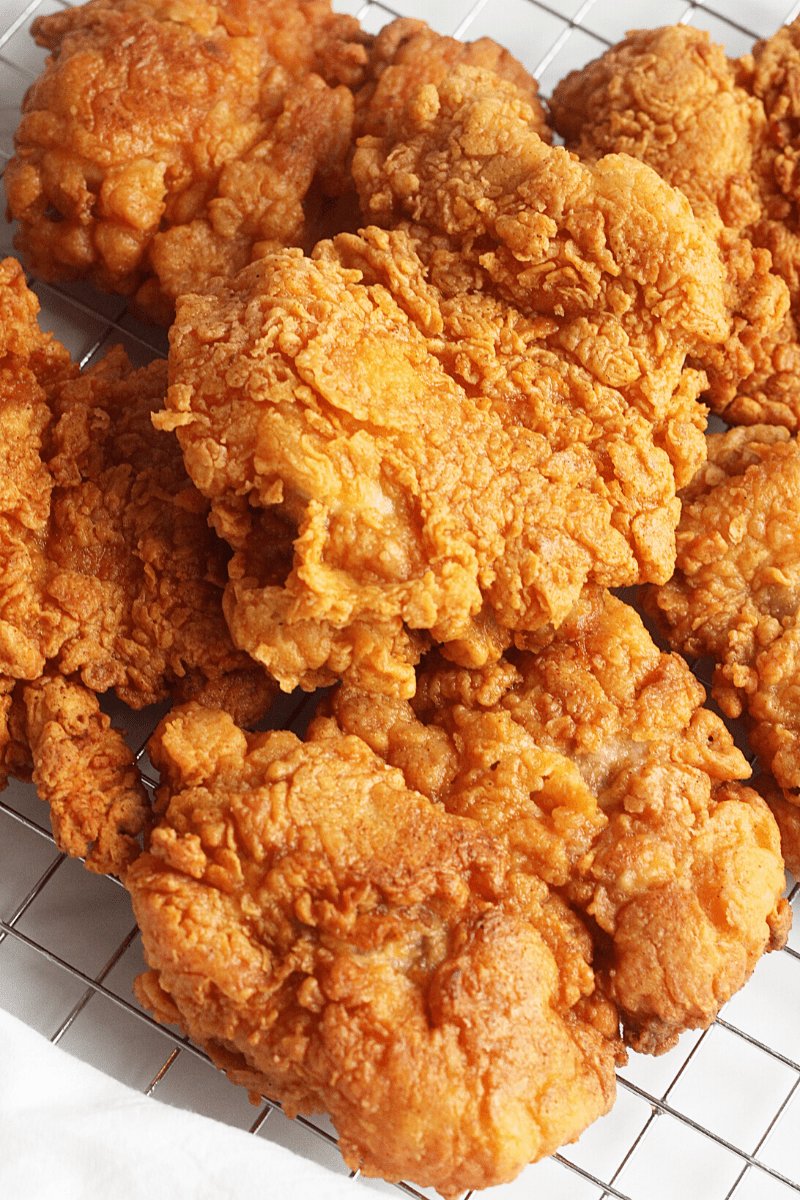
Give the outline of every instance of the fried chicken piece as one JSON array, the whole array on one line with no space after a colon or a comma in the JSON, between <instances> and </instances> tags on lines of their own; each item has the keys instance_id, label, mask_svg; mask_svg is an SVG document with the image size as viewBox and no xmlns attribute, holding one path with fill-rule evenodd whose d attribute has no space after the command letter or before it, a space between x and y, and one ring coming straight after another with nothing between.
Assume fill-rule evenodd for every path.
<instances>
[{"instance_id":1,"label":"fried chicken piece","mask_svg":"<svg viewBox=\"0 0 800 1200\"><path fill-rule=\"evenodd\" d=\"M38 322L39 302L35 294L28 288L21 264L13 256L0 260L0 366L4 380L4 396L8 392L10 383L17 387L27 383L25 369L31 372L37 383L43 387L66 375L77 373L78 368L72 364L67 350L51 333L41 330ZM12 472L7 468L0 477L6 484ZM13 381L15 371L20 377Z\"/></svg>"},{"instance_id":2,"label":"fried chicken piece","mask_svg":"<svg viewBox=\"0 0 800 1200\"><path fill-rule=\"evenodd\" d=\"M402 770L407 783L459 816L477 819L503 843L517 869L535 871L582 913L593 942L597 988L619 1008L626 1043L638 1050L659 1054L673 1045L682 1030L708 1027L725 1001L744 984L762 953L785 942L791 914L781 895L784 879L778 831L766 805L753 790L736 783L751 770L721 720L703 706L704 692L680 657L658 652L636 611L609 594L586 593L549 644L537 653L512 651L506 660L481 670L456 669L434 655L421 667L417 694L411 702L372 697L343 685L328 705L343 731L361 736L386 762Z\"/></svg>"},{"instance_id":3,"label":"fried chicken piece","mask_svg":"<svg viewBox=\"0 0 800 1200\"><path fill-rule=\"evenodd\" d=\"M276 689L263 670L231 644L221 607L229 548L207 527L208 504L187 479L177 439L154 431L151 412L162 405L167 385L167 365L163 360L134 372L121 346L81 375L64 348L36 326L37 300L25 285L19 265L10 260L0 266L0 309L7 319L1 335L9 349L0 362L0 677L33 681L55 665L64 675L80 674L84 683L99 692L115 686L121 698L136 708L173 695L183 700L207 695L215 705L227 691L237 719L249 724L263 715Z\"/></svg>"},{"instance_id":4,"label":"fried chicken piece","mask_svg":"<svg viewBox=\"0 0 800 1200\"><path fill-rule=\"evenodd\" d=\"M155 431L150 415L162 404L166 388L166 362L135 372L119 346L82 376L62 345L37 328L38 301L25 285L20 265L9 259L0 265L0 710L0 788L10 775L34 779L42 798L50 801L56 842L69 854L86 856L90 869L121 874L138 850L137 836L146 828L148 803L120 734L110 729L94 698L77 681L101 693L111 687L135 709L172 696L227 708L244 724L258 721L270 706L277 687L261 666L233 646L221 608L229 548L208 526L208 504L188 480L176 438ZM278 539L260 554L264 570L281 559Z\"/></svg>"},{"instance_id":5,"label":"fried chicken piece","mask_svg":"<svg viewBox=\"0 0 800 1200\"><path fill-rule=\"evenodd\" d=\"M416 224L388 231L373 227L318 244L311 259L291 250L269 256L201 296L182 297L171 336L168 412L156 418L161 428L177 430L191 479L212 502L215 526L235 549L224 608L236 643L266 665L285 688L321 686L343 676L369 689L411 695L414 664L430 636L456 661L473 666L497 657L513 635L523 639L564 618L588 579L607 586L669 578L674 562L675 487L687 481L705 454L703 409L694 402L705 378L682 366L688 349L724 333L718 256L681 197L640 164L620 158L590 169L540 140L531 108L513 86L475 69L459 68L440 88L422 88L415 116L425 131L391 151L376 139L364 139L355 157L359 182L417 180ZM272 507L296 528L293 569L279 588L249 572L250 514Z\"/></svg>"},{"instance_id":6,"label":"fried chicken piece","mask_svg":"<svg viewBox=\"0 0 800 1200\"><path fill-rule=\"evenodd\" d=\"M30 780L33 768L27 735L24 706L21 695L21 685L14 679L0 677L0 791L4 790L10 778Z\"/></svg>"},{"instance_id":7,"label":"fried chicken piece","mask_svg":"<svg viewBox=\"0 0 800 1200\"><path fill-rule=\"evenodd\" d=\"M304 238L304 200L315 182L333 196L346 187L345 162L352 138L354 110L352 88L362 81L367 51L356 19L331 13L328 0L225 0L215 6L200 0L93 0L37 19L31 29L37 41L52 52L44 72L26 94L15 152L4 173L9 212L21 225L15 244L34 273L48 280L87 278L102 290L134 296L140 310L169 324L176 296L216 273L234 272L260 252L261 243L298 244Z\"/></svg>"},{"instance_id":8,"label":"fried chicken piece","mask_svg":"<svg viewBox=\"0 0 800 1200\"><path fill-rule=\"evenodd\" d=\"M588 939L566 905L535 876L513 868L505 845L473 819L456 816L413 790L357 737L342 736L331 721L322 722L306 744L287 731L245 735L226 716L190 705L167 716L150 741L149 754L161 773L158 822L148 851L131 867L126 878L151 970L136 981L136 996L163 1021L178 1023L236 1083L281 1100L288 1116L325 1109L334 1121L346 1163L366 1176L411 1180L450 1196L512 1179L527 1162L550 1153L609 1108L614 1094L614 1060L619 1050L614 1009L594 996Z\"/></svg>"},{"instance_id":9,"label":"fried chicken piece","mask_svg":"<svg viewBox=\"0 0 800 1200\"><path fill-rule=\"evenodd\" d=\"M276 690L268 674L232 643L221 607L229 549L208 526L209 505L188 480L176 438L155 431L150 416L162 406L167 384L167 363L159 360L135 372L121 347L114 348L98 365L51 391L52 426L47 449L47 464L55 483L45 555L48 570L47 589L75 624L53 658L59 670L101 693L113 687L120 698L135 708L171 697L227 707L242 724L252 724L267 712Z\"/></svg>"},{"instance_id":10,"label":"fried chicken piece","mask_svg":"<svg viewBox=\"0 0 800 1200\"><path fill-rule=\"evenodd\" d=\"M750 742L766 770L774 774L789 800L800 798L800 709L796 700L800 668L800 543L796 534L800 514L800 445L783 427L752 426L709 436L709 460L683 495L676 574L665 586L647 592L646 605L671 645L692 657L712 656L717 664L713 681L713 694L725 714L734 719L744 714Z\"/></svg>"},{"instance_id":11,"label":"fried chicken piece","mask_svg":"<svg viewBox=\"0 0 800 1200\"><path fill-rule=\"evenodd\" d=\"M797 143L796 101L800 26L796 22L771 39L757 44L753 55L730 61L706 33L686 26L637 31L582 70L570 74L554 89L550 119L569 147L591 162L612 151L629 153L655 167L663 177L686 194L694 210L717 239L726 271L727 302L734 321L726 343L698 357L709 376L708 403L730 423L781 423L796 431L800 425L800 346L798 342L800 241L798 237L793 145Z\"/></svg>"},{"instance_id":12,"label":"fried chicken piece","mask_svg":"<svg viewBox=\"0 0 800 1200\"><path fill-rule=\"evenodd\" d=\"M781 839L781 850L787 870L797 879L800 875L800 806L789 799L770 774L761 773L753 780L753 786L768 804L779 828Z\"/></svg>"},{"instance_id":13,"label":"fried chicken piece","mask_svg":"<svg viewBox=\"0 0 800 1200\"><path fill-rule=\"evenodd\" d=\"M139 839L152 825L151 803L122 731L111 727L109 717L101 712L96 696L81 684L56 676L44 676L32 683L0 678L0 791L6 787L9 777L34 781L39 798L48 804L52 829L57 848L70 856L83 858L89 871L122 876L141 850Z\"/></svg>"},{"instance_id":14,"label":"fried chicken piece","mask_svg":"<svg viewBox=\"0 0 800 1200\"><path fill-rule=\"evenodd\" d=\"M366 73L367 81L356 93L356 129L359 136L366 134L395 139L401 130L404 110L420 87L427 84L439 85L457 65L483 68L514 84L533 109L536 132L545 140L551 140L544 108L538 96L538 83L510 53L487 36L468 44L436 33L424 22L408 18L399 18L383 27L370 47Z\"/></svg>"},{"instance_id":15,"label":"fried chicken piece","mask_svg":"<svg viewBox=\"0 0 800 1200\"><path fill-rule=\"evenodd\" d=\"M87 869L97 873L123 875L142 850L138 839L152 824L151 805L132 754L120 731L111 727L109 717L101 712L96 696L83 686L54 675L25 686L22 691L26 715L25 730L33 765L32 777L40 798L48 803L54 836L59 848L73 857L84 857Z\"/></svg>"},{"instance_id":16,"label":"fried chicken piece","mask_svg":"<svg viewBox=\"0 0 800 1200\"><path fill-rule=\"evenodd\" d=\"M37 324L38 300L27 287L20 264L11 258L0 263L0 677L33 679L42 673L47 656L54 654L68 633L68 622L56 601L45 593L46 565L42 547L48 531L52 478L42 458L42 442L51 418L45 387L75 374L66 349L48 334L42 334Z\"/></svg>"},{"instance_id":17,"label":"fried chicken piece","mask_svg":"<svg viewBox=\"0 0 800 1200\"><path fill-rule=\"evenodd\" d=\"M51 481L39 455L41 435L50 417L42 384L72 369L66 349L50 335L42 332L37 321L39 302L28 288L21 265L13 257L0 261L0 577L11 586L0 590L0 791L6 786L9 777L30 777L32 765L24 727L24 713L15 678L8 673L22 659L29 658L20 644L11 594L22 589L26 598L31 595L24 573L47 522Z\"/></svg>"}]
</instances>

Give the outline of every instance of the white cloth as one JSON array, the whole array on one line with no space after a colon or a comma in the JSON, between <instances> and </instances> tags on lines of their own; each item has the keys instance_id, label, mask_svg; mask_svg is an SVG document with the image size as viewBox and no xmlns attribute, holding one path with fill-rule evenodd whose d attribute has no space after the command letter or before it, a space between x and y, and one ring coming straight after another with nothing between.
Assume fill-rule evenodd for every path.
<instances>
[{"instance_id":1,"label":"white cloth","mask_svg":"<svg viewBox=\"0 0 800 1200\"><path fill-rule=\"evenodd\" d=\"M359 1200L369 1195L363 1184L303 1158L285 1148L203 1116L178 1109L141 1094L66 1053L20 1021L0 1009L0 1197L4 1200L229 1200Z\"/></svg>"}]
</instances>

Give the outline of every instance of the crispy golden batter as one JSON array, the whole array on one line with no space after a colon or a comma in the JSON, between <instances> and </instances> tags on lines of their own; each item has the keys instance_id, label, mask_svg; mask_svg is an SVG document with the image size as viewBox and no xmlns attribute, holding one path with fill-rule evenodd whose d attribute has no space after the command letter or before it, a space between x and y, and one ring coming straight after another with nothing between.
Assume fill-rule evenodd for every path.
<instances>
[{"instance_id":1,"label":"crispy golden batter","mask_svg":"<svg viewBox=\"0 0 800 1200\"><path fill-rule=\"evenodd\" d=\"M151 827L151 805L131 752L121 732L111 727L108 715L101 713L96 696L85 687L54 675L23 687L26 720L25 729L33 765L33 778L39 797L48 803L54 836L59 848L74 857L84 857L86 867L93 872L123 876L140 852L139 836Z\"/></svg>"},{"instance_id":2,"label":"crispy golden batter","mask_svg":"<svg viewBox=\"0 0 800 1200\"><path fill-rule=\"evenodd\" d=\"M439 85L457 65L483 68L514 84L533 108L536 131L546 140L550 140L544 108L538 96L538 84L520 63L505 49L486 36L468 44L437 34L424 21L400 18L384 26L370 47L365 84L356 91L356 129L359 136L366 134L395 138L401 129L404 110L418 89L425 84Z\"/></svg>"},{"instance_id":3,"label":"crispy golden batter","mask_svg":"<svg viewBox=\"0 0 800 1200\"><path fill-rule=\"evenodd\" d=\"M768 804L779 828L781 839L781 850L786 868L797 880L800 876L800 806L789 799L770 774L761 773L754 779L753 785Z\"/></svg>"},{"instance_id":4,"label":"crispy golden batter","mask_svg":"<svg viewBox=\"0 0 800 1200\"><path fill-rule=\"evenodd\" d=\"M27 734L25 709L21 693L21 685L15 679L0 677L0 791L7 787L9 777L30 780L33 768Z\"/></svg>"},{"instance_id":5,"label":"crispy golden batter","mask_svg":"<svg viewBox=\"0 0 800 1200\"><path fill-rule=\"evenodd\" d=\"M413 790L357 737L342 736L332 721L322 721L305 745L287 732L244 735L228 717L191 705L166 717L150 741L150 756L161 772L158 823L146 852L126 875L151 972L136 981L137 996L162 1020L179 1023L237 1083L281 1099L289 1116L322 1108L333 1118L347 1164L369 1175L408 1179L451 1196L512 1179L527 1162L552 1152L611 1105L617 1021L610 1005L594 998L588 939L566 905L523 863L513 865L504 842L474 820L452 814Z\"/></svg>"},{"instance_id":6,"label":"crispy golden batter","mask_svg":"<svg viewBox=\"0 0 800 1200\"><path fill-rule=\"evenodd\" d=\"M57 842L71 854L86 855L92 870L123 872L145 817L142 787L133 780L120 735L109 730L93 699L76 680L101 693L111 687L136 709L171 696L225 707L248 725L263 717L277 689L263 668L233 646L221 604L230 549L207 525L209 505L188 480L177 439L154 430L150 414L162 404L166 388L166 362L135 372L119 347L82 376L61 345L37 329L38 301L26 288L19 263L0 263L0 631L0 786L12 775L36 778L41 796L50 800ZM286 553L278 539L260 554L263 562ZM57 672L70 678L70 683L42 677ZM108 773L122 779L109 790ZM16 680L33 685L25 693Z\"/></svg>"},{"instance_id":7,"label":"crispy golden batter","mask_svg":"<svg viewBox=\"0 0 800 1200\"><path fill-rule=\"evenodd\" d=\"M414 178L413 224L387 231L372 227L318 245L311 259L291 250L267 257L203 296L182 297L171 337L169 411L158 423L178 431L190 477L212 502L216 528L235 548L225 609L235 642L267 665L284 687L312 687L344 676L368 688L411 695L414 663L427 637L446 645L448 657L472 666L497 657L513 632L520 639L564 618L588 579L608 586L668 578L674 562L675 491L702 461L704 410L694 400L705 378L682 366L688 349L725 333L717 255L683 199L637 162L619 158L588 168L540 140L531 108L513 86L475 69L459 68L439 89L424 87L410 124L423 130L391 151L380 139L365 139L355 158L361 192L386 180L381 219L394 220L389 195ZM293 569L280 587L251 573L247 552L254 508L273 509L295 528Z\"/></svg>"},{"instance_id":8,"label":"crispy golden batter","mask_svg":"<svg viewBox=\"0 0 800 1200\"><path fill-rule=\"evenodd\" d=\"M421 668L417 694L410 703L368 696L345 686L332 696L331 711L345 732L358 734L389 763L402 769L407 783L459 815L475 818L505 844L515 866L538 874L583 914L594 941L594 966L599 989L619 1007L626 1041L636 1049L658 1053L670 1047L684 1029L707 1027L725 1001L745 982L762 952L784 942L791 914L781 897L784 881L778 831L765 803L751 790L733 782L749 775L749 767L720 719L703 707L704 691L678 656L659 653L634 610L609 595L585 595L549 645L536 654L512 652L509 660L479 671L459 670L434 657Z\"/></svg>"},{"instance_id":9,"label":"crispy golden batter","mask_svg":"<svg viewBox=\"0 0 800 1200\"><path fill-rule=\"evenodd\" d=\"M709 376L708 401L713 409L735 423L779 422L794 430L800 427L800 347L798 343L800 238L797 229L798 81L800 77L800 26L797 22L755 46L754 55L730 61L705 32L682 26L636 31L593 63L563 80L554 91L551 107L552 122L571 148L590 161L612 151L625 151L654 166L665 179L685 192L694 210L717 239L725 266L727 302L734 321L726 343L698 357Z\"/></svg>"},{"instance_id":10,"label":"crispy golden batter","mask_svg":"<svg viewBox=\"0 0 800 1200\"><path fill-rule=\"evenodd\" d=\"M229 549L208 526L209 505L188 480L176 438L155 431L150 416L164 404L167 366L163 360L135 372L119 346L83 375L51 390L52 426L48 448L48 466L55 483L46 556L49 571L47 587L76 626L58 649L57 664L63 675L78 675L86 685L101 693L112 686L122 700L136 708L173 696L181 701L193 698L230 709L242 724L251 724L265 713L274 695L274 684L261 667L232 645L221 607Z\"/></svg>"},{"instance_id":11,"label":"crispy golden batter","mask_svg":"<svg viewBox=\"0 0 800 1200\"><path fill-rule=\"evenodd\" d=\"M56 601L45 592L47 565L44 549L49 523L52 478L42 458L42 444L51 416L44 385L74 375L67 351L49 335L40 332L36 319L40 305L26 285L20 263L8 258L0 264L0 677L32 679L42 673L46 657L54 654L68 633L66 618Z\"/></svg>"},{"instance_id":12,"label":"crispy golden batter","mask_svg":"<svg viewBox=\"0 0 800 1200\"><path fill-rule=\"evenodd\" d=\"M800 512L800 445L783 427L752 426L709 436L709 460L683 495L683 512L678 532L677 570L672 580L647 594L647 606L672 645L693 657L712 656L717 662L712 691L727 717L745 716L750 742L766 770L773 773L789 799L800 796L800 708L796 694L800 677L800 542L796 533Z\"/></svg>"},{"instance_id":13,"label":"crispy golden batter","mask_svg":"<svg viewBox=\"0 0 800 1200\"><path fill-rule=\"evenodd\" d=\"M248 262L261 243L296 243L304 237L303 203L315 180L333 195L346 186L345 163L353 131L353 87L361 82L367 54L356 19L331 13L328 0L227 0L215 5L198 0L91 0L86 4L36 19L32 30L38 42L53 52L45 70L26 95L14 155L4 173L9 212L21 222L16 244L32 270L44 279L87 278L102 289L136 297L139 307L157 319L170 322L175 296L216 273L232 272Z\"/></svg>"},{"instance_id":14,"label":"crispy golden batter","mask_svg":"<svg viewBox=\"0 0 800 1200\"><path fill-rule=\"evenodd\" d=\"M232 644L221 608L229 549L207 526L208 504L188 480L176 438L155 432L150 414L164 402L167 366L163 360L134 372L120 347L82 375L77 373L46 343L35 363L48 387L42 389L33 370L7 354L0 378L0 566L0 674L13 679L35 680L49 664L100 692L114 686L122 699L137 708L173 695L226 704L243 723L253 723L267 710L276 689L266 673Z\"/></svg>"}]
</instances>

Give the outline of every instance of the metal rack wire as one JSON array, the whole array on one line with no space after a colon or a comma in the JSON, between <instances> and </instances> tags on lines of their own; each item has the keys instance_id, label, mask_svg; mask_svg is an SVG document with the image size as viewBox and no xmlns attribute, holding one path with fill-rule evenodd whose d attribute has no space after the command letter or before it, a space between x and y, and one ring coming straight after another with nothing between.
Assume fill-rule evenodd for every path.
<instances>
[{"instance_id":1,"label":"metal rack wire","mask_svg":"<svg viewBox=\"0 0 800 1200\"><path fill-rule=\"evenodd\" d=\"M715 1024L704 1033L684 1035L678 1048L657 1060L635 1055L618 1076L618 1100L612 1112L559 1154L526 1170L515 1183L482 1194L500 1200L674 1200L781 1200L800 1191L800 920L787 948L764 958L746 988L730 1001ZM145 1093L196 1110L289 1147L346 1175L333 1130L326 1118L288 1120L269 1102L253 1110L244 1092L230 1084L186 1038L155 1023L133 998L131 980L144 967L138 934L125 890L113 879L94 877L55 849L46 809L31 786L14 781L0 799L0 1005L69 1051ZM787 0L719 0L714 4L637 0L394 0L393 5L336 0L335 8L355 14L372 33L396 15L422 16L440 31L470 40L487 34L509 47L538 79L544 96L566 72L597 56L629 28L683 22L705 28L735 56L748 51L756 37L767 36L800 12L800 3ZM101 296L84 286L55 287L30 279L42 303L41 326L51 328L83 366L120 340L137 366L167 351L164 332L136 321L121 298ZM10 155L22 97L45 60L27 33L33 16L65 6L56 0L33 0L21 10L15 0L0 0L0 166ZM146 781L155 782L143 747L162 710L134 713L113 700L103 703L136 750ZM284 696L271 717L273 725L300 729L310 714L313 698ZM368 1182L369 1188L392 1195L429 1196L413 1186ZM11 253L13 229L0 229L0 254ZM788 897L800 909L800 890L792 882Z\"/></svg>"}]
</instances>

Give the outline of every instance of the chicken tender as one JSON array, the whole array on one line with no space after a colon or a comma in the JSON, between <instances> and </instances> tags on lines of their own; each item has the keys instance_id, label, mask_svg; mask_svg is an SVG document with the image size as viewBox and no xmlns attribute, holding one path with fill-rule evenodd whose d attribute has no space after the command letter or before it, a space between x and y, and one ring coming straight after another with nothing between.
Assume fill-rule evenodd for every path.
<instances>
[{"instance_id":1,"label":"chicken tender","mask_svg":"<svg viewBox=\"0 0 800 1200\"><path fill-rule=\"evenodd\" d=\"M331 13L328 0L227 0L215 5L200 0L93 0L37 19L31 29L37 41L52 52L44 72L28 91L15 141L16 151L4 174L9 213L20 222L16 244L31 270L45 280L87 278L102 290L133 296L140 310L169 324L177 295L216 273L231 273L249 261L262 244L299 244L306 230L303 205L313 185L334 195L348 186L345 164L353 133L354 105L351 88L362 82L366 59L365 41L354 18Z\"/></svg>"},{"instance_id":2,"label":"chicken tender","mask_svg":"<svg viewBox=\"0 0 800 1200\"><path fill-rule=\"evenodd\" d=\"M369 689L409 696L414 688L413 664L432 638L457 662L474 667L497 657L513 637L523 641L565 618L587 580L609 586L670 577L679 507L675 492L705 457L704 410L695 400L705 377L683 366L688 349L725 334L718 255L682 198L635 160L619 158L590 169L540 140L530 106L511 84L462 66L440 86L422 88L416 116L424 132L391 151L378 139L365 138L355 158L360 187L386 176L388 190L415 179L414 221L386 230L372 226L319 244L310 258L290 249L267 257L202 296L182 297L171 336L168 412L156 418L161 428L177 430L190 477L212 504L214 528L234 546L225 609L235 642L268 667L284 688L321 686L343 676ZM251 572L252 513L272 509L295 528L293 565L280 587ZM394 220L388 199L380 217Z\"/></svg>"},{"instance_id":3,"label":"chicken tender","mask_svg":"<svg viewBox=\"0 0 800 1200\"><path fill-rule=\"evenodd\" d=\"M538 874L581 913L594 942L593 965L599 991L618 1007L627 1044L640 1051L662 1053L687 1029L708 1027L725 1001L745 983L763 951L784 944L790 923L778 829L765 803L753 790L737 783L751 772L722 721L703 706L704 692L680 657L659 652L633 609L608 594L587 593L548 645L536 653L513 651L501 663L479 670L458 669L433 656L421 666L417 693L411 702L372 697L344 685L329 701L329 710L344 732L362 737L385 761L403 771L407 784L459 816L475 819L503 843L517 868Z\"/></svg>"},{"instance_id":4,"label":"chicken tender","mask_svg":"<svg viewBox=\"0 0 800 1200\"><path fill-rule=\"evenodd\" d=\"M629 153L653 166L666 180L683 191L718 242L726 273L726 296L733 321L729 339L698 357L709 376L708 403L730 423L781 423L793 430L800 428L800 303L795 168L798 140L797 107L800 25L796 22L769 39L756 44L753 55L731 61L706 33L686 25L634 32L592 64L568 76L554 90L550 118L569 146L589 162L613 151Z\"/></svg>"},{"instance_id":5,"label":"chicken tender","mask_svg":"<svg viewBox=\"0 0 800 1200\"><path fill-rule=\"evenodd\" d=\"M179 1024L236 1083L281 1100L288 1116L325 1109L333 1119L347 1165L369 1176L408 1180L450 1196L510 1180L527 1164L573 1139L612 1103L617 1042L614 1008L594 995L588 938L568 908L525 864L515 867L503 842L475 820L450 813L412 789L358 737L344 736L327 720L305 744L286 731L245 735L227 716L190 705L165 717L151 740L149 754L161 773L158 822L149 847L126 874L150 970L136 982L137 997L161 1020Z\"/></svg>"}]
</instances>

